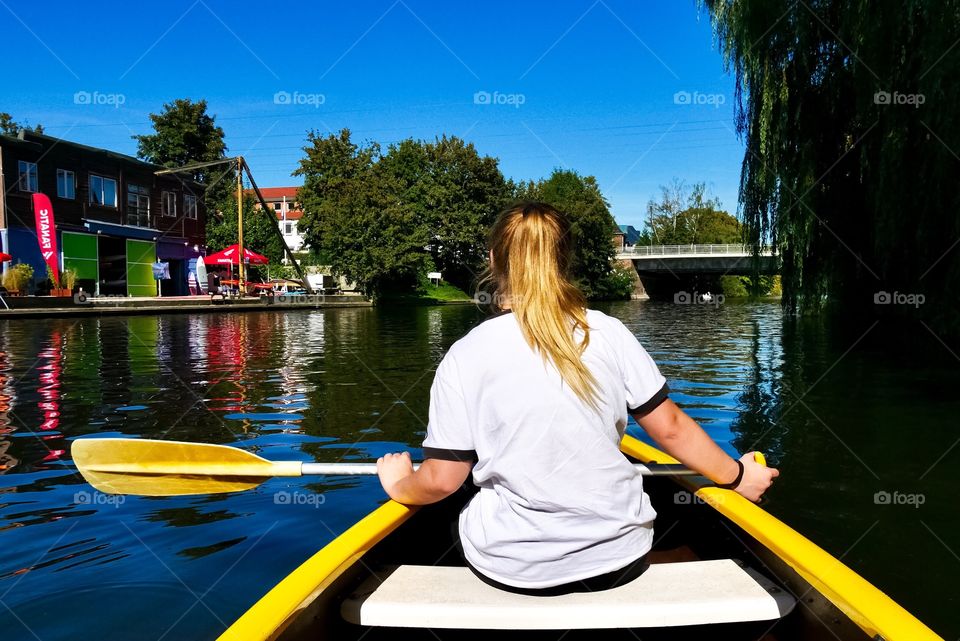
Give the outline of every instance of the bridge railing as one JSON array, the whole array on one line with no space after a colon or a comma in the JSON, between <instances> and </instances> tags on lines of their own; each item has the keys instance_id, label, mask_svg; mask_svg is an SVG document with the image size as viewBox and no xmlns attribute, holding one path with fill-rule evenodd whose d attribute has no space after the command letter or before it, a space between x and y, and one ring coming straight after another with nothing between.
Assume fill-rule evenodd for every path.
<instances>
[{"instance_id":1,"label":"bridge railing","mask_svg":"<svg viewBox=\"0 0 960 641\"><path fill-rule=\"evenodd\" d=\"M751 246L740 244L697 244L693 245L669 245L635 246L624 247L619 253L640 256L673 256L696 255L752 255L752 250ZM763 245L760 250L761 255L768 255L772 253L772 247Z\"/></svg>"}]
</instances>

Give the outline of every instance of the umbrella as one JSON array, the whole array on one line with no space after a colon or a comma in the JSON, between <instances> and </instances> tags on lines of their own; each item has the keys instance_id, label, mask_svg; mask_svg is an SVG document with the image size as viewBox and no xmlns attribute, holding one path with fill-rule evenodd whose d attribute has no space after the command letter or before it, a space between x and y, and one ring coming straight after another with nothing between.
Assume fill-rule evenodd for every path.
<instances>
[{"instance_id":1,"label":"umbrella","mask_svg":"<svg viewBox=\"0 0 960 641\"><path fill-rule=\"evenodd\" d=\"M11 261L13 257L11 255L1 252L0 253L0 262L4 262Z\"/></svg>"},{"instance_id":2,"label":"umbrella","mask_svg":"<svg viewBox=\"0 0 960 641\"><path fill-rule=\"evenodd\" d=\"M239 265L239 248L236 243L219 252L209 255L204 258L204 263L208 265ZM244 256L244 262L251 264L266 264L269 262L267 257L256 253L245 247L243 252Z\"/></svg>"}]
</instances>

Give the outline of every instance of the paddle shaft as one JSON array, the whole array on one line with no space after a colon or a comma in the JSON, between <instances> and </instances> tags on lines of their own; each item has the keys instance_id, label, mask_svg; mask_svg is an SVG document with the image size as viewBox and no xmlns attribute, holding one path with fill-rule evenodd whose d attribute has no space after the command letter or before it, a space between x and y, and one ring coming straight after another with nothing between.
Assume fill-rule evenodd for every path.
<instances>
[{"instance_id":1,"label":"paddle shaft","mask_svg":"<svg viewBox=\"0 0 960 641\"><path fill-rule=\"evenodd\" d=\"M376 463L302 463L300 469L300 475L377 475ZM659 464L651 463L646 465L638 464L634 467L644 476L664 476L695 475L699 474L678 464ZM414 470L419 469L419 464L414 464Z\"/></svg>"},{"instance_id":2,"label":"paddle shaft","mask_svg":"<svg viewBox=\"0 0 960 641\"><path fill-rule=\"evenodd\" d=\"M240 491L252 489L271 477L298 477L307 475L376 475L375 463L319 463L295 461L274 461L263 458L250 451L223 445L142 439L104 438L76 439L70 447L73 459L83 477L96 489L109 494L134 494L148 496L167 496L209 494ZM678 464L649 463L636 465L638 473L644 476L687 476L697 474Z\"/></svg>"}]
</instances>

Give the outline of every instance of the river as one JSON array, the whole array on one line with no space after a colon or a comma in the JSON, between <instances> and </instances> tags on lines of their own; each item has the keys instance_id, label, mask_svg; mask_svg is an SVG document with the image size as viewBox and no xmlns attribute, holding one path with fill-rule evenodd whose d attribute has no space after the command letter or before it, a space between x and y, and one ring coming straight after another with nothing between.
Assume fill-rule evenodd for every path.
<instances>
[{"instance_id":1,"label":"river","mask_svg":"<svg viewBox=\"0 0 960 641\"><path fill-rule=\"evenodd\" d=\"M238 445L271 459L369 461L386 452L417 447L423 437L432 372L447 348L482 317L472 306L447 306L95 318L0 322L0 466L0 569L0 626L4 639L147 639L213 639L271 585L385 499L376 478L274 479L243 493L174 498L110 497L91 491L73 469L68 452L71 439L87 435L162 438ZM679 305L647 301L598 305L627 324L657 361L679 403L730 453L760 448L783 475L769 496L766 508L853 567L949 639L960 635L959 600L951 574L960 571L960 521L955 500L960 370L952 349L922 327L905 330L867 323L839 331L814 320L785 319L776 302Z\"/></svg>"}]
</instances>

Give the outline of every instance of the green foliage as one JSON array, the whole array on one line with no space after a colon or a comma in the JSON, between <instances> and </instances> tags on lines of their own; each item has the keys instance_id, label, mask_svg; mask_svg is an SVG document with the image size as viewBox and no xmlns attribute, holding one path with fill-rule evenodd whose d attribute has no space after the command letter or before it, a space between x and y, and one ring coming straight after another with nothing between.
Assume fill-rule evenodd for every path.
<instances>
[{"instance_id":1,"label":"green foliage","mask_svg":"<svg viewBox=\"0 0 960 641\"><path fill-rule=\"evenodd\" d=\"M400 197L414 207L416 216L428 226L430 236L429 251L435 268L443 273L444 279L462 288L469 288L486 265L486 235L497 213L509 200L509 188L500 171L496 159L488 156L481 157L473 145L458 138L445 135L431 143L409 139L391 146L379 162L387 173L397 179L401 192Z\"/></svg>"},{"instance_id":2,"label":"green foliage","mask_svg":"<svg viewBox=\"0 0 960 641\"><path fill-rule=\"evenodd\" d=\"M611 238L618 229L595 178L591 176L582 176L574 171L555 169L550 177L537 183L530 182L520 185L516 191L520 200L534 200L548 203L569 217L574 239L574 258L572 268L573 277L584 294L591 299L603 298L619 291L617 277L611 278L616 251Z\"/></svg>"},{"instance_id":3,"label":"green foliage","mask_svg":"<svg viewBox=\"0 0 960 641\"><path fill-rule=\"evenodd\" d=\"M648 209L646 236L647 244L657 245L710 244L742 243L742 230L737 218L720 209L719 199L707 197L706 183L697 183L689 188L681 181L675 179L670 186L661 186L661 198L657 201L652 200L648 202Z\"/></svg>"},{"instance_id":4,"label":"green foliage","mask_svg":"<svg viewBox=\"0 0 960 641\"><path fill-rule=\"evenodd\" d=\"M607 300L625 300L630 299L635 287L638 276L632 267L629 268L616 263L609 274L601 280L594 294L594 299Z\"/></svg>"},{"instance_id":5,"label":"green foliage","mask_svg":"<svg viewBox=\"0 0 960 641\"><path fill-rule=\"evenodd\" d=\"M425 279L421 283L420 289L417 292L419 296L433 300L440 301L468 301L472 300L471 296L461 289L444 280L440 281L439 285L435 285L429 281Z\"/></svg>"},{"instance_id":6,"label":"green foliage","mask_svg":"<svg viewBox=\"0 0 960 641\"><path fill-rule=\"evenodd\" d=\"M749 296L748 286L748 282L746 278L741 276L731 276L727 275L720 278L720 282L723 295L727 298L743 298Z\"/></svg>"},{"instance_id":7,"label":"green foliage","mask_svg":"<svg viewBox=\"0 0 960 641\"><path fill-rule=\"evenodd\" d=\"M497 209L507 200L508 188L493 158L479 156L474 147L456 138L443 137L432 143L408 140L391 146L385 155L376 143L355 144L347 129L326 137L310 131L304 157L295 173L305 178L298 195L306 212L297 227L311 248L327 257L333 272L359 284L365 293L378 296L390 293L416 291L424 274L433 268L443 271L446 279L465 287L483 265L486 229Z\"/></svg>"},{"instance_id":8,"label":"green foliage","mask_svg":"<svg viewBox=\"0 0 960 641\"><path fill-rule=\"evenodd\" d=\"M741 298L763 296L781 296L780 275L738 276L727 276L720 277L721 290L726 298Z\"/></svg>"},{"instance_id":9,"label":"green foliage","mask_svg":"<svg viewBox=\"0 0 960 641\"><path fill-rule=\"evenodd\" d=\"M270 218L273 214L272 210L265 211L255 206L255 198L249 194L245 194L243 200L244 246L267 257L272 265L277 265L282 261L284 253L282 241L274 228L275 223ZM211 252L219 251L238 242L237 213L236 201L234 197L225 201L222 217L215 225L209 226L206 241ZM265 276L267 270L258 266L251 266L251 274Z\"/></svg>"},{"instance_id":10,"label":"green foliage","mask_svg":"<svg viewBox=\"0 0 960 641\"><path fill-rule=\"evenodd\" d=\"M328 252L334 273L355 281L368 295L379 295L391 291L411 291L419 284L420 276L430 266L426 249L429 239L428 229L417 221L412 207L399 199L399 182L379 165L380 149L376 143L360 146L352 142L349 130L344 129L337 135L321 136L315 132L309 132L305 155L294 175L304 175L304 184L297 194L306 211L297 228L310 246Z\"/></svg>"},{"instance_id":11,"label":"green foliage","mask_svg":"<svg viewBox=\"0 0 960 641\"><path fill-rule=\"evenodd\" d=\"M215 118L207 113L207 102L203 100L177 99L170 103L164 103L162 113L150 115L154 130L154 134L133 136L138 145L138 157L149 162L171 168L224 159L227 149L222 128L216 125ZM207 212L207 237L216 236L216 231L222 221L217 212L224 212L231 202L235 214L236 169L228 163L194 170L177 176L189 178L206 187L203 196Z\"/></svg>"},{"instance_id":12,"label":"green foliage","mask_svg":"<svg viewBox=\"0 0 960 641\"><path fill-rule=\"evenodd\" d=\"M43 134L44 132L42 125L38 124L32 127L26 122L20 123L16 122L10 114L5 112L0 112L0 133L13 136L17 135L20 129L25 129L38 134Z\"/></svg>"},{"instance_id":13,"label":"green foliage","mask_svg":"<svg viewBox=\"0 0 960 641\"><path fill-rule=\"evenodd\" d=\"M782 296L782 276L778 274L771 277L769 291L768 289L768 294L772 296Z\"/></svg>"},{"instance_id":14,"label":"green foliage","mask_svg":"<svg viewBox=\"0 0 960 641\"><path fill-rule=\"evenodd\" d=\"M18 263L9 267L3 276L2 283L5 288L9 290L18 290L21 294L25 293L34 276L34 270L29 264L23 263Z\"/></svg>"},{"instance_id":15,"label":"green foliage","mask_svg":"<svg viewBox=\"0 0 960 641\"><path fill-rule=\"evenodd\" d=\"M78 276L76 269L72 268L67 268L62 271L61 276L64 288L72 291L75 287Z\"/></svg>"},{"instance_id":16,"label":"green foliage","mask_svg":"<svg viewBox=\"0 0 960 641\"><path fill-rule=\"evenodd\" d=\"M59 276L63 274L55 276L52 268L47 264L46 269L47 278L51 281L53 287L59 289L60 287L60 280Z\"/></svg>"},{"instance_id":17,"label":"green foliage","mask_svg":"<svg viewBox=\"0 0 960 641\"><path fill-rule=\"evenodd\" d=\"M178 99L170 103L163 104L163 113L150 115L155 134L132 136L138 142L138 158L166 167L180 167L188 164L218 160L225 157L224 131L215 123L215 118L207 113L207 104L205 100L194 102L189 99ZM204 168L195 170L191 177L198 182L206 184L220 173L217 169Z\"/></svg>"},{"instance_id":18,"label":"green foliage","mask_svg":"<svg viewBox=\"0 0 960 641\"><path fill-rule=\"evenodd\" d=\"M757 244L774 241L783 259L783 303L789 310L816 311L829 299L848 312L860 305L870 308L874 291L953 292L960 286L960 262L946 253L960 233L960 191L954 188L957 170L955 144L960 138L960 123L954 112L960 98L960 57L950 52L960 37L960 0L910 0L899 3L822 0L816 2L701 0L709 12L722 51L737 80L737 126L745 140L740 197L748 241ZM945 305L925 305L921 313L937 314L957 328L957 307ZM911 101L896 103L897 95Z\"/></svg>"},{"instance_id":19,"label":"green foliage","mask_svg":"<svg viewBox=\"0 0 960 641\"><path fill-rule=\"evenodd\" d=\"M329 265L329 256L321 252L306 250L307 251L300 250L302 251L293 252L294 256L299 264L304 267L311 266L324 266Z\"/></svg>"}]
</instances>

